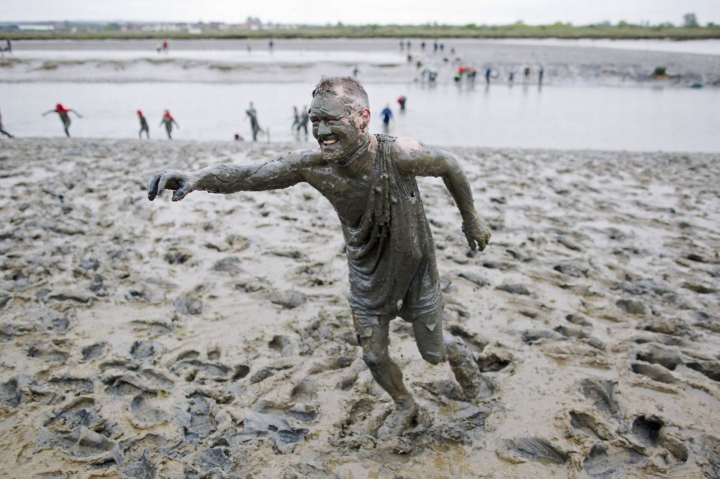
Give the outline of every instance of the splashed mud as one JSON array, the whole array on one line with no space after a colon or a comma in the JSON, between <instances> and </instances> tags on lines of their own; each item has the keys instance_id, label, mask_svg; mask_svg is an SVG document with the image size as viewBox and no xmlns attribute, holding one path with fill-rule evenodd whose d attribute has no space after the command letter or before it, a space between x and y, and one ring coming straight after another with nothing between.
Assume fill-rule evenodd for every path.
<instances>
[{"instance_id":1,"label":"splashed mud","mask_svg":"<svg viewBox=\"0 0 720 479\"><path fill-rule=\"evenodd\" d=\"M477 207L493 228L493 241L482 255L468 255L458 213L440 180L421 180L420 188L433 231L445 300L446 331L466 341L485 379L480 396L466 402L447 365L430 366L415 349L412 327L398 320L391 325L391 354L401 366L420 407L405 434L382 442L375 437L392 405L367 372L352 328L347 301L347 269L340 227L330 205L310 187L226 196L194 193L181 204L146 200L145 186L151 174L164 169L196 169L218 162L250 162L275 156L294 147L213 143L59 140L4 141L0 167L0 467L8 477L232 478L571 477L717 477L720 473L720 321L717 280L720 270L720 201L716 186L720 181L717 155L453 149L474 187Z\"/></svg>"}]
</instances>

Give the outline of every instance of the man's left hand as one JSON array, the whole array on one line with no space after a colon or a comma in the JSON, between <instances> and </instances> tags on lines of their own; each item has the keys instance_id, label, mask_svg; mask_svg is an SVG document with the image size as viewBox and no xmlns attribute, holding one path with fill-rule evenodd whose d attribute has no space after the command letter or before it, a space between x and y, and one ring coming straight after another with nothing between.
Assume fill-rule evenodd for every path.
<instances>
[{"instance_id":1,"label":"man's left hand","mask_svg":"<svg viewBox=\"0 0 720 479\"><path fill-rule=\"evenodd\" d=\"M487 223L481 219L476 217L472 220L463 222L462 230L464 233L470 247L474 252L477 249L481 251L485 249L491 237L490 229Z\"/></svg>"}]
</instances>

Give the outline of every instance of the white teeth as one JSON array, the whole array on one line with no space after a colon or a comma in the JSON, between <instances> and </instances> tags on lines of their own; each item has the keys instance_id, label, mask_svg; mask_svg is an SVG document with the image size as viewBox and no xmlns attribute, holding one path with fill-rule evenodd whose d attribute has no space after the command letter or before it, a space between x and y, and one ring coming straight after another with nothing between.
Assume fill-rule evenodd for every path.
<instances>
[{"instance_id":1,"label":"white teeth","mask_svg":"<svg viewBox=\"0 0 720 479\"><path fill-rule=\"evenodd\" d=\"M326 146L329 146L334 144L338 142L339 141L334 139L332 140L326 140L322 143Z\"/></svg>"}]
</instances>

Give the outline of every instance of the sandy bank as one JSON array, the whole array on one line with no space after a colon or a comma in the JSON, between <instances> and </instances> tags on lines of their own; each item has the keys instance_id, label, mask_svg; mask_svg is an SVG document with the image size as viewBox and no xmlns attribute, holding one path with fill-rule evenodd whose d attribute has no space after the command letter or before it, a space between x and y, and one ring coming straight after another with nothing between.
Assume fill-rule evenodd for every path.
<instances>
[{"instance_id":1,"label":"sandy bank","mask_svg":"<svg viewBox=\"0 0 720 479\"><path fill-rule=\"evenodd\" d=\"M439 477L714 477L720 475L720 312L717 287L720 274L719 155L525 150L453 149L474 187L477 209L494 228L491 245L484 253L470 258L460 227L459 215L440 180L421 180L420 187L433 230L446 304L445 328L471 345L487 383L483 399L471 403L461 400L447 365L428 366L415 349L410 326L397 319L393 324L391 352L425 411L414 428L396 440L381 443L372 437L391 404L364 367L350 323L342 236L332 207L306 184L280 191L217 196L195 192L181 203L147 201L145 186L152 173L166 169L196 169L215 162L250 162L275 156L293 148L250 144L71 140L3 140L0 165L0 466L11 477L278 477L282 478Z\"/></svg>"}]
</instances>

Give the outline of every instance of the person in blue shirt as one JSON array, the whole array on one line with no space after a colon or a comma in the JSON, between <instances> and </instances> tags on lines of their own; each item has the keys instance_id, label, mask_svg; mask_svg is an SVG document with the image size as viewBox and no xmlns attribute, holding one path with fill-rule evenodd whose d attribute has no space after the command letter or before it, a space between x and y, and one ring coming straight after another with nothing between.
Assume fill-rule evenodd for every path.
<instances>
[{"instance_id":1,"label":"person in blue shirt","mask_svg":"<svg viewBox=\"0 0 720 479\"><path fill-rule=\"evenodd\" d=\"M390 104L386 104L386 106L381 112L381 114L383 125L384 130L386 131L389 129L389 125L390 121L393 117L392 111L390 110L389 105Z\"/></svg>"}]
</instances>

